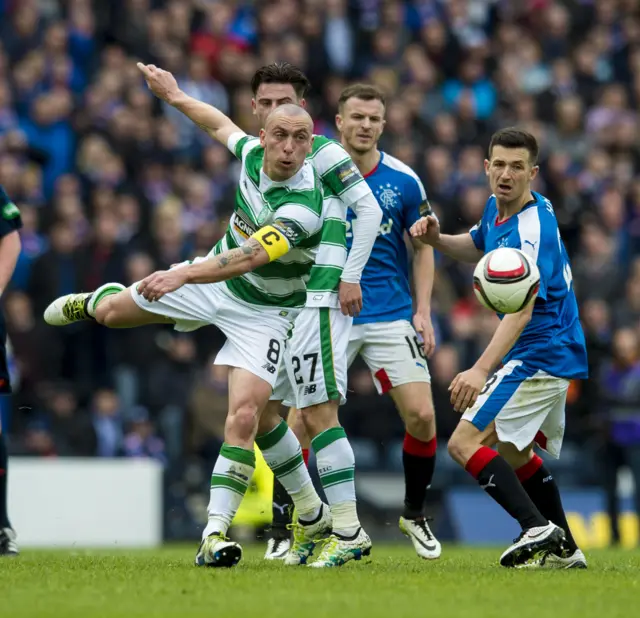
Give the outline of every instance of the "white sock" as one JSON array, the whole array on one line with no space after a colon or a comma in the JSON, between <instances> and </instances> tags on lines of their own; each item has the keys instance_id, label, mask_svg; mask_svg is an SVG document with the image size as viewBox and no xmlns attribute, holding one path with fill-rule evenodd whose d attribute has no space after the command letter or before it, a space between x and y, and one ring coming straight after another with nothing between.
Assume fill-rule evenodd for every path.
<instances>
[{"instance_id":1,"label":"white sock","mask_svg":"<svg viewBox=\"0 0 640 618\"><path fill-rule=\"evenodd\" d=\"M256 443L260 449L266 462L293 500L299 518L305 520L313 520L318 516L322 503L313 485L311 478L303 460L301 447L297 439L285 421L281 421L272 431L256 437Z\"/></svg>"},{"instance_id":2,"label":"white sock","mask_svg":"<svg viewBox=\"0 0 640 618\"><path fill-rule=\"evenodd\" d=\"M315 452L318 470L322 484L330 506L333 518L333 532L345 536L353 536L360 527L356 506L355 481L355 458L343 427L333 427L321 433L312 440L312 446Z\"/></svg>"},{"instance_id":3,"label":"white sock","mask_svg":"<svg viewBox=\"0 0 640 618\"><path fill-rule=\"evenodd\" d=\"M117 294L126 289L126 286L116 282L113 282L104 284L95 290L91 295L91 297L87 305L87 311L91 317L95 317L96 308L101 301L106 297L112 295Z\"/></svg>"},{"instance_id":4,"label":"white sock","mask_svg":"<svg viewBox=\"0 0 640 618\"><path fill-rule=\"evenodd\" d=\"M202 539L215 532L225 535L243 499L255 469L255 451L229 445L224 443L215 464L211 479L210 499L208 507L208 523L203 532Z\"/></svg>"}]
</instances>

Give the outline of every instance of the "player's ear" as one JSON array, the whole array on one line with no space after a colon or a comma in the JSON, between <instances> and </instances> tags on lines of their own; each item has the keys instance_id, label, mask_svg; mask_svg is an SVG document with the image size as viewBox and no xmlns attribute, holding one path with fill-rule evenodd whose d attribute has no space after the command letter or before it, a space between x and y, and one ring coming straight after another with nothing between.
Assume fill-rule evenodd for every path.
<instances>
[{"instance_id":1,"label":"player's ear","mask_svg":"<svg viewBox=\"0 0 640 618\"><path fill-rule=\"evenodd\" d=\"M490 162L488 159L484 159L484 165L485 175L487 175L488 177L489 173Z\"/></svg>"},{"instance_id":2,"label":"player's ear","mask_svg":"<svg viewBox=\"0 0 640 618\"><path fill-rule=\"evenodd\" d=\"M338 130L341 134L342 130L343 120L340 114L336 114L335 119L335 123Z\"/></svg>"},{"instance_id":3,"label":"player's ear","mask_svg":"<svg viewBox=\"0 0 640 618\"><path fill-rule=\"evenodd\" d=\"M251 104L253 115L256 115L257 111L257 105L254 97L253 99L252 97Z\"/></svg>"},{"instance_id":4,"label":"player's ear","mask_svg":"<svg viewBox=\"0 0 640 618\"><path fill-rule=\"evenodd\" d=\"M536 165L532 167L530 174L530 181L533 181L536 177L539 171L539 166Z\"/></svg>"},{"instance_id":5,"label":"player's ear","mask_svg":"<svg viewBox=\"0 0 640 618\"><path fill-rule=\"evenodd\" d=\"M260 129L259 133L260 145L263 147L265 147L265 141L266 133L265 129Z\"/></svg>"},{"instance_id":6,"label":"player's ear","mask_svg":"<svg viewBox=\"0 0 640 618\"><path fill-rule=\"evenodd\" d=\"M306 109L306 99L302 98L299 102L299 106L305 109Z\"/></svg>"}]
</instances>

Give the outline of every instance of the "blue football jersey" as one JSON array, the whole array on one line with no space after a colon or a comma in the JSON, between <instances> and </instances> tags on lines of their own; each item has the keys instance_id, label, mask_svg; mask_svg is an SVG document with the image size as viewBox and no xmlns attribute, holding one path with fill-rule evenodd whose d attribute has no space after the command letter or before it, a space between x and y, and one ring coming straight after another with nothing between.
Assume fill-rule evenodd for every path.
<instances>
[{"instance_id":1,"label":"blue football jersey","mask_svg":"<svg viewBox=\"0 0 640 618\"><path fill-rule=\"evenodd\" d=\"M571 269L567 253L561 238L553 207L549 200L540 194L532 192L534 198L518 214L499 222L495 196L491 196L486 204L481 221L469 231L477 248L485 253L500 247L510 247L522 250L534 259L540 271L540 285L531 320L503 362L520 359L530 370L542 370L553 376L571 379L588 378L586 346L573 287Z\"/></svg>"},{"instance_id":2,"label":"blue football jersey","mask_svg":"<svg viewBox=\"0 0 640 618\"><path fill-rule=\"evenodd\" d=\"M354 324L391 321L412 318L412 300L409 281L409 260L404 234L420 217L421 210L429 206L423 184L412 169L397 159L381 151L380 162L365 178L381 207L383 214L379 233L361 279L363 298L363 310L354 320ZM351 223L357 217L349 209L347 223L347 246L350 251L352 241Z\"/></svg>"}]
</instances>

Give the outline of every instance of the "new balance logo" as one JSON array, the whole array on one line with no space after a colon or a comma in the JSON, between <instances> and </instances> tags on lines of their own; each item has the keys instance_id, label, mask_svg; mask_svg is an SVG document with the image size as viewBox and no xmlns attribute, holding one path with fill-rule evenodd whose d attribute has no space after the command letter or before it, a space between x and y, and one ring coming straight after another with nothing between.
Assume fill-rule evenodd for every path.
<instances>
[{"instance_id":1,"label":"new balance logo","mask_svg":"<svg viewBox=\"0 0 640 618\"><path fill-rule=\"evenodd\" d=\"M264 369L266 369L269 373L273 374L276 372L276 368L271 364L270 363L266 363L261 367Z\"/></svg>"},{"instance_id":2,"label":"new balance logo","mask_svg":"<svg viewBox=\"0 0 640 618\"><path fill-rule=\"evenodd\" d=\"M314 384L310 384L312 385L305 386L304 391L304 395L316 394L316 385Z\"/></svg>"},{"instance_id":3,"label":"new balance logo","mask_svg":"<svg viewBox=\"0 0 640 618\"><path fill-rule=\"evenodd\" d=\"M488 490L487 489L492 487L496 487L496 486L492 481L494 477L493 473L490 478L486 484L484 485L480 485L480 488L484 490Z\"/></svg>"}]
</instances>

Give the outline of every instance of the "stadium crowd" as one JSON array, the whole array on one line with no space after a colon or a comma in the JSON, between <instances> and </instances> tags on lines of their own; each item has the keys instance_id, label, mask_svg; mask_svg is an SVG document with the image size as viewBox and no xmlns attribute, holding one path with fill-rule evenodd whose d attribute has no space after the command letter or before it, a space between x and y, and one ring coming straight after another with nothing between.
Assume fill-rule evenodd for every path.
<instances>
[{"instance_id":1,"label":"stadium crowd","mask_svg":"<svg viewBox=\"0 0 640 618\"><path fill-rule=\"evenodd\" d=\"M636 0L181 0L0 0L0 183L21 209L23 250L10 290L3 295L16 386L11 411L11 453L35 455L148 456L158 458L175 472L185 460L202 458L208 470L220 444L226 408L225 370L210 363L222 340L215 328L182 335L160 326L116 332L90 325L51 329L42 322L42 311L53 298L73 291L94 289L106 281L134 282L153 271L207 252L223 232L229 215L238 169L228 153L173 109L162 106L147 90L135 64L139 60L173 71L186 93L219 107L250 133L258 130L251 108L250 76L262 64L284 59L304 69L314 86L307 103L319 134L336 135L333 121L341 88L354 80L374 82L388 94L387 123L381 147L417 170L447 233L465 231L479 220L488 192L482 164L489 136L497 128L517 124L537 135L543 148L535 188L552 200L573 265L573 275L589 346L592 379L572 388L567 427L570 448L601 460L601 478L590 476L589 466L574 466L575 482L604 482L611 497L618 467L629 465L640 487L640 138L637 108L640 103L640 2ZM432 312L439 346L430 366L440 435L445 438L456 424L446 388L457 372L471 364L490 337L497 320L475 302L470 285L471 269L439 257ZM390 402L377 397L367 370L357 364L350 373L351 396L341 415L363 466L391 468L398 463L391 437L401 439L404 432Z\"/></svg>"}]
</instances>

